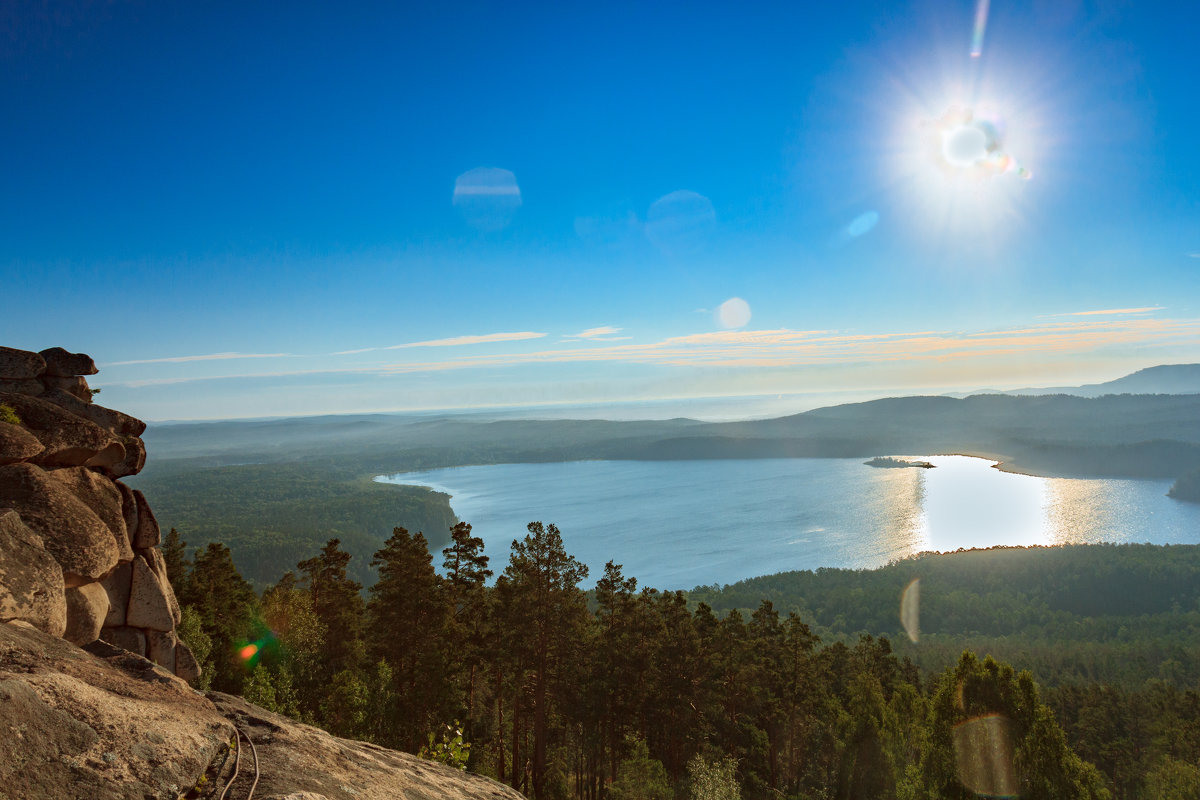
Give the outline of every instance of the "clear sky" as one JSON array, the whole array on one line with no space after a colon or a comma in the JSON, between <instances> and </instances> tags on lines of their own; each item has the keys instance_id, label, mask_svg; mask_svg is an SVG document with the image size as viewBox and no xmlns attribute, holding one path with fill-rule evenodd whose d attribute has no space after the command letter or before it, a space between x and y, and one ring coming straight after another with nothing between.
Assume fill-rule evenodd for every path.
<instances>
[{"instance_id":1,"label":"clear sky","mask_svg":"<svg viewBox=\"0 0 1200 800\"><path fill-rule=\"evenodd\" d=\"M3 3L0 16L0 343L32 350L57 345L95 357L103 402L149 419L274 416L354 411L846 391L912 392L1103 381L1151 364L1200 361L1200 60L1194 3L991 2L984 15L975 3L509 3Z\"/></svg>"}]
</instances>

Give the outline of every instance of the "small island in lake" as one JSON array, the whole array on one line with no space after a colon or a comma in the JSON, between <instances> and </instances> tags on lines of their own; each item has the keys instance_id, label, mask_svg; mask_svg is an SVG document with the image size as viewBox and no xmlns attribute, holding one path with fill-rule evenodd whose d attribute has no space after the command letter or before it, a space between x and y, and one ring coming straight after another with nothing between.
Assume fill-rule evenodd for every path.
<instances>
[{"instance_id":1,"label":"small island in lake","mask_svg":"<svg viewBox=\"0 0 1200 800\"><path fill-rule=\"evenodd\" d=\"M920 468L931 469L936 466L926 461L910 461L889 457L876 457L862 463L869 466L883 468L907 468L911 467Z\"/></svg>"},{"instance_id":2,"label":"small island in lake","mask_svg":"<svg viewBox=\"0 0 1200 800\"><path fill-rule=\"evenodd\" d=\"M1200 503L1200 469L1196 469L1178 478L1168 492L1168 496L1178 500L1195 503Z\"/></svg>"}]
</instances>

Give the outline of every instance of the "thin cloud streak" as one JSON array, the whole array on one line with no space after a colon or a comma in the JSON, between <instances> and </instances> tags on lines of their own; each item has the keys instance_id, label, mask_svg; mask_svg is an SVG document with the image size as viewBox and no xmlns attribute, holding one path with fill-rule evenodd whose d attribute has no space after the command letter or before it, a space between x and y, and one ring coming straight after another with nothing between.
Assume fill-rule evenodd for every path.
<instances>
[{"instance_id":1,"label":"thin cloud streak","mask_svg":"<svg viewBox=\"0 0 1200 800\"><path fill-rule=\"evenodd\" d=\"M569 339L589 339L599 337L606 337L621 332L623 328L608 326L601 326L584 330L579 333L568 336Z\"/></svg>"},{"instance_id":2,"label":"thin cloud streak","mask_svg":"<svg viewBox=\"0 0 1200 800\"><path fill-rule=\"evenodd\" d=\"M256 354L245 354L232 352L214 354L157 358L120 361L116 362L110 362L100 366L118 366L163 363L180 363L202 361L245 359L296 357L292 354L286 353Z\"/></svg>"},{"instance_id":3,"label":"thin cloud streak","mask_svg":"<svg viewBox=\"0 0 1200 800\"><path fill-rule=\"evenodd\" d=\"M1145 314L1165 309L1167 307L1159 306L1153 307L1126 308L1116 309L1107 309L1060 313L1056 314L1042 315L1038 318L1048 318L1070 316L1109 316L1124 315Z\"/></svg>"},{"instance_id":4,"label":"thin cloud streak","mask_svg":"<svg viewBox=\"0 0 1200 800\"><path fill-rule=\"evenodd\" d=\"M1142 314L1165 309L1161 306L1155 307L1148 307L1100 310L1077 312L1073 312L1072 316L1110 315Z\"/></svg>"},{"instance_id":5,"label":"thin cloud streak","mask_svg":"<svg viewBox=\"0 0 1200 800\"><path fill-rule=\"evenodd\" d=\"M533 332L504 332L482 335L471 335L385 346L361 348L334 352L330 355L351 355L382 350L391 350L424 347L460 346L478 344L526 340L546 337L547 333Z\"/></svg>"},{"instance_id":6,"label":"thin cloud streak","mask_svg":"<svg viewBox=\"0 0 1200 800\"><path fill-rule=\"evenodd\" d=\"M928 331L868 334L842 334L830 331L722 331L667 338L658 342L516 353L462 356L442 361L404 362L357 367L187 378L148 379L117 384L132 387L196 381L247 378L278 378L308 375L363 374L390 375L566 363L617 363L691 367L772 368L861 363L938 362L1017 355L1034 356L1062 356L1089 352L1109 346L1168 344L1183 338L1194 339L1200 332L1200 320L1131 318L1112 320L1065 321L1046 325L984 332Z\"/></svg>"},{"instance_id":7,"label":"thin cloud streak","mask_svg":"<svg viewBox=\"0 0 1200 800\"><path fill-rule=\"evenodd\" d=\"M463 336L434 340L429 340L390 346L381 349L390 350L423 347L434 347L457 346L487 343L514 341L542 338L549 334L542 332L506 332L481 335Z\"/></svg>"}]
</instances>

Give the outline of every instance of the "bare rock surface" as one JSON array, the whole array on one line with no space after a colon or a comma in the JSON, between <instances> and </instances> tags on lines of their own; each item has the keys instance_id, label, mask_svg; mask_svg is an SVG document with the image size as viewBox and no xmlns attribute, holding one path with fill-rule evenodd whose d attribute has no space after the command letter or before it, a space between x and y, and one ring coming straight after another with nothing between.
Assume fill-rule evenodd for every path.
<instances>
[{"instance_id":1,"label":"bare rock surface","mask_svg":"<svg viewBox=\"0 0 1200 800\"><path fill-rule=\"evenodd\" d=\"M233 727L210 703L177 678L137 656L99 642L84 650L21 623L0 624L0 781L0 798L49 800L144 800L148 798L176 798L194 785L235 735Z\"/></svg>"},{"instance_id":2,"label":"bare rock surface","mask_svg":"<svg viewBox=\"0 0 1200 800\"><path fill-rule=\"evenodd\" d=\"M48 391L60 390L90 404L92 397L90 388L85 378L77 376L73 377L60 377L48 375L43 375L40 380L44 388Z\"/></svg>"},{"instance_id":3,"label":"bare rock surface","mask_svg":"<svg viewBox=\"0 0 1200 800\"><path fill-rule=\"evenodd\" d=\"M67 377L97 374L98 370L92 358L86 354L70 352L61 347L53 347L41 351L37 354L44 360L46 374L50 376Z\"/></svg>"},{"instance_id":4,"label":"bare rock surface","mask_svg":"<svg viewBox=\"0 0 1200 800\"><path fill-rule=\"evenodd\" d=\"M126 608L130 598L132 574L132 562L120 563L120 564L100 581L108 596L109 604L109 611L104 623L106 627L122 626L126 624Z\"/></svg>"},{"instance_id":5,"label":"bare rock surface","mask_svg":"<svg viewBox=\"0 0 1200 800\"><path fill-rule=\"evenodd\" d=\"M123 626L103 627L99 635L100 640L121 648L135 654L141 654L147 652L147 635L140 629Z\"/></svg>"},{"instance_id":6,"label":"bare rock surface","mask_svg":"<svg viewBox=\"0 0 1200 800\"><path fill-rule=\"evenodd\" d=\"M6 464L33 458L43 451L44 447L37 438L20 426L5 422L0 422L0 464Z\"/></svg>"},{"instance_id":7,"label":"bare rock surface","mask_svg":"<svg viewBox=\"0 0 1200 800\"><path fill-rule=\"evenodd\" d=\"M152 571L143 557L138 555L132 563L132 573L130 597L126 613L126 625L162 632L171 631L174 626L172 610L161 582L156 574Z\"/></svg>"},{"instance_id":8,"label":"bare rock surface","mask_svg":"<svg viewBox=\"0 0 1200 800\"><path fill-rule=\"evenodd\" d=\"M65 589L67 613L67 623L64 638L68 641L81 646L96 640L99 636L108 612L109 603L107 594L100 583L90 583Z\"/></svg>"},{"instance_id":9,"label":"bare rock surface","mask_svg":"<svg viewBox=\"0 0 1200 800\"><path fill-rule=\"evenodd\" d=\"M22 423L44 445L45 450L37 456L35 463L50 466L81 466L87 464L103 452L110 454L101 460L116 464L126 457L125 448L115 435L94 423L42 398L15 393L0 393L0 402L12 406ZM97 462L96 466L108 466Z\"/></svg>"},{"instance_id":10,"label":"bare rock surface","mask_svg":"<svg viewBox=\"0 0 1200 800\"><path fill-rule=\"evenodd\" d=\"M81 467L58 469L48 472L49 477L59 483L92 510L110 531L119 552L118 559L123 562L132 561L134 556L126 526L121 493L114 482L92 470Z\"/></svg>"},{"instance_id":11,"label":"bare rock surface","mask_svg":"<svg viewBox=\"0 0 1200 800\"><path fill-rule=\"evenodd\" d=\"M181 623L181 608L175 595L168 575L165 558L158 546L137 552L145 559L151 571L158 578L167 602L170 613L176 625Z\"/></svg>"},{"instance_id":12,"label":"bare rock surface","mask_svg":"<svg viewBox=\"0 0 1200 800\"><path fill-rule=\"evenodd\" d=\"M15 619L23 620L52 635L61 636L65 631L67 610L61 568L45 549L42 538L23 524L18 514L10 509L0 509L0 622Z\"/></svg>"},{"instance_id":13,"label":"bare rock surface","mask_svg":"<svg viewBox=\"0 0 1200 800\"><path fill-rule=\"evenodd\" d=\"M0 346L0 377L12 380L24 380L36 378L46 369L46 363L41 354Z\"/></svg>"},{"instance_id":14,"label":"bare rock surface","mask_svg":"<svg viewBox=\"0 0 1200 800\"><path fill-rule=\"evenodd\" d=\"M42 537L47 550L60 565L69 584L78 584L98 580L116 566L120 555L113 533L89 507L40 468L27 463L0 466L0 506L11 507L19 513L24 523Z\"/></svg>"},{"instance_id":15,"label":"bare rock surface","mask_svg":"<svg viewBox=\"0 0 1200 800\"><path fill-rule=\"evenodd\" d=\"M0 799L174 800L202 782L207 787L199 796L217 798L233 774L228 745L235 737L235 723L252 740L258 753L260 778L255 797L287 800L522 800L522 796L508 787L488 779L374 745L341 739L265 710L236 697L215 693L203 696L148 660L104 642L95 642L82 649L19 622L0 625L0 769ZM254 775L251 749L243 746L241 770L227 797L246 797Z\"/></svg>"},{"instance_id":16,"label":"bare rock surface","mask_svg":"<svg viewBox=\"0 0 1200 800\"><path fill-rule=\"evenodd\" d=\"M132 489L120 480L114 480L113 483L121 494L122 508L122 513L126 529L132 547L134 535L137 529L139 516L138 511L137 501Z\"/></svg>"},{"instance_id":17,"label":"bare rock surface","mask_svg":"<svg viewBox=\"0 0 1200 800\"><path fill-rule=\"evenodd\" d=\"M367 743L337 738L321 730L269 712L238 697L212 692L206 695L221 713L233 721L250 737L258 751L261 776L256 796L284 798L322 796L330 800L429 800L451 798L462 800L522 800L522 796L511 788L484 777L460 771L404 753ZM246 796L253 773L234 784L231 794L236 797Z\"/></svg>"},{"instance_id":18,"label":"bare rock surface","mask_svg":"<svg viewBox=\"0 0 1200 800\"><path fill-rule=\"evenodd\" d=\"M119 435L138 437L145 431L146 425L143 421L123 413L79 398L59 389L47 390L41 398Z\"/></svg>"},{"instance_id":19,"label":"bare rock surface","mask_svg":"<svg viewBox=\"0 0 1200 800\"><path fill-rule=\"evenodd\" d=\"M132 490L137 506L138 523L133 538L133 547L141 549L158 547L161 539L160 530L157 521L144 496L140 490Z\"/></svg>"},{"instance_id":20,"label":"bare rock surface","mask_svg":"<svg viewBox=\"0 0 1200 800\"><path fill-rule=\"evenodd\" d=\"M38 396L44 392L44 388L41 382L35 379L12 379L0 377L0 392L14 392Z\"/></svg>"},{"instance_id":21,"label":"bare rock surface","mask_svg":"<svg viewBox=\"0 0 1200 800\"><path fill-rule=\"evenodd\" d=\"M146 459L146 452L144 444L140 438L125 435L121 440L125 455L123 459L111 465L107 471L114 477L118 478L136 474L143 469Z\"/></svg>"},{"instance_id":22,"label":"bare rock surface","mask_svg":"<svg viewBox=\"0 0 1200 800\"><path fill-rule=\"evenodd\" d=\"M147 635L148 645L148 658L155 663L173 673L176 673L176 648L178 640L174 631L162 632L150 630Z\"/></svg>"}]
</instances>

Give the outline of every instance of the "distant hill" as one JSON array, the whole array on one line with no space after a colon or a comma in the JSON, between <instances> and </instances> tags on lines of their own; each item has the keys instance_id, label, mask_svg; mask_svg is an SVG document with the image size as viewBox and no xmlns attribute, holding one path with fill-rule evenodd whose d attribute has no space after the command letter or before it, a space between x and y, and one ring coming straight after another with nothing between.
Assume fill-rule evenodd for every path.
<instances>
[{"instance_id":1,"label":"distant hill","mask_svg":"<svg viewBox=\"0 0 1200 800\"><path fill-rule=\"evenodd\" d=\"M1025 388L1009 390L996 390L990 389L950 395L956 397L961 397L982 394L1035 395L1064 394L1086 397L1097 397L1110 394L1200 394L1200 364L1178 364L1149 367L1107 382L1070 387Z\"/></svg>"}]
</instances>

